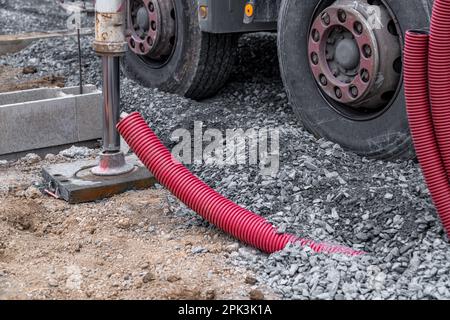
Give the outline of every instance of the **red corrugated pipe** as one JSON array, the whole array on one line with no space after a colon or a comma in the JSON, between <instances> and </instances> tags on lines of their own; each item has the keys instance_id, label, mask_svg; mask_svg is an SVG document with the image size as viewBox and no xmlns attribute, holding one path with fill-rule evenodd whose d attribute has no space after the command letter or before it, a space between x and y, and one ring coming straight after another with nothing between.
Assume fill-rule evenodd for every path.
<instances>
[{"instance_id":1,"label":"red corrugated pipe","mask_svg":"<svg viewBox=\"0 0 450 320\"><path fill-rule=\"evenodd\" d=\"M188 206L199 214L205 219L236 238L267 253L273 253L281 250L289 243L297 243L303 246L310 246L315 252L338 253L353 255L360 255L364 252L342 246L315 242L310 240L302 239L290 234L281 234L277 232L276 228L265 219L241 207L219 194L195 176L172 156L142 118L139 113L134 112L118 123L118 130L130 147L153 174L157 180Z\"/></svg>"},{"instance_id":2,"label":"red corrugated pipe","mask_svg":"<svg viewBox=\"0 0 450 320\"><path fill-rule=\"evenodd\" d=\"M431 195L446 230L450 232L450 185L436 137L430 104L428 85L428 60L429 36L427 32L421 31L408 31L406 34L406 40L404 52L404 73L405 93L407 104L407 110L410 127L418 159Z\"/></svg>"},{"instance_id":3,"label":"red corrugated pipe","mask_svg":"<svg viewBox=\"0 0 450 320\"><path fill-rule=\"evenodd\" d=\"M431 20L428 63L429 86L432 109L432 113L436 135L441 154L446 170L448 176L450 176L450 81L450 0L435 0Z\"/></svg>"}]
</instances>

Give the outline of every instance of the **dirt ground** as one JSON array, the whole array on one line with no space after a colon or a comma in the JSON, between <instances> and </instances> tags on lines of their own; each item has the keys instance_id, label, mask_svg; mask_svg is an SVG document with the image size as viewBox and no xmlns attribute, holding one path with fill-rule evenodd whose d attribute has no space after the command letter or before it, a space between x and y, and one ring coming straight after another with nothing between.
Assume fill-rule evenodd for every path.
<instances>
[{"instance_id":1,"label":"dirt ground","mask_svg":"<svg viewBox=\"0 0 450 320\"><path fill-rule=\"evenodd\" d=\"M187 227L185 218L176 217L171 213L163 190L134 191L95 203L71 205L43 194L39 190L41 168L49 163L32 157L13 164L0 164L0 299L246 299L264 294L265 298L278 298L274 294L258 284L251 272L229 265L228 256L239 249L239 244L219 231L198 227ZM50 162L68 161L60 156L54 156Z\"/></svg>"},{"instance_id":2,"label":"dirt ground","mask_svg":"<svg viewBox=\"0 0 450 320\"><path fill-rule=\"evenodd\" d=\"M64 83L65 81L64 77L53 75L48 75L41 77L35 75L37 69L33 67L20 68L16 68L8 66L0 66L0 93L5 92L33 89L43 87L64 87Z\"/></svg>"}]
</instances>

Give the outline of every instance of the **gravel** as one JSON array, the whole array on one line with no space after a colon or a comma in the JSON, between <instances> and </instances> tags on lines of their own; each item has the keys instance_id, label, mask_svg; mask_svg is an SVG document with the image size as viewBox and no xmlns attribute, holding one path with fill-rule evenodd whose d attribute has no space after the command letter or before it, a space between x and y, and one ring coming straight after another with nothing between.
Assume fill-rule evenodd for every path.
<instances>
[{"instance_id":1,"label":"gravel","mask_svg":"<svg viewBox=\"0 0 450 320\"><path fill-rule=\"evenodd\" d=\"M450 299L450 245L432 203L418 164L414 162L385 162L366 159L347 152L332 142L317 138L305 131L295 117L284 93L276 58L276 35L264 33L243 36L240 41L238 61L229 83L216 97L200 102L142 87L133 81L123 78L122 85L123 107L125 111L139 110L168 147L175 146L169 137L176 128L194 129L194 121L201 121L204 128L226 129L277 128L280 132L280 167L278 173L271 176L262 175L259 167L255 165L218 166L211 164L193 164L188 167L213 188L241 205L265 217L283 231L320 241L344 244L368 253L358 257L339 255L315 254L309 249L290 245L282 251L269 256L243 245L229 252L230 263L256 271L260 283L268 284L287 299ZM0 63L20 67L28 66L31 58L39 73L58 72L67 77L67 85L77 85L75 39L59 39L38 42L18 54L0 58ZM91 51L90 37L82 41L86 82L100 85L100 72L98 60ZM177 215L191 217L185 227L199 226L213 227L199 218L191 211L170 197L171 210ZM4 3L10 6L17 1L0 1L0 28L15 15L20 18L22 11L4 10ZM50 19L49 29L56 19ZM44 1L37 8L45 7Z\"/></svg>"},{"instance_id":2,"label":"gravel","mask_svg":"<svg viewBox=\"0 0 450 320\"><path fill-rule=\"evenodd\" d=\"M69 15L59 4L60 0L41 0L37 1L29 0L0 0L0 14L1 18L0 25L0 34L14 34L22 32L47 31L52 31L64 29L67 29L67 22ZM82 20L84 27L93 26L93 21L89 21L85 16Z\"/></svg>"},{"instance_id":3,"label":"gravel","mask_svg":"<svg viewBox=\"0 0 450 320\"><path fill-rule=\"evenodd\" d=\"M78 159L89 157L95 154L96 152L95 150L87 148L88 147L81 147L73 146L69 148L60 152L59 155L60 155L67 158Z\"/></svg>"}]
</instances>

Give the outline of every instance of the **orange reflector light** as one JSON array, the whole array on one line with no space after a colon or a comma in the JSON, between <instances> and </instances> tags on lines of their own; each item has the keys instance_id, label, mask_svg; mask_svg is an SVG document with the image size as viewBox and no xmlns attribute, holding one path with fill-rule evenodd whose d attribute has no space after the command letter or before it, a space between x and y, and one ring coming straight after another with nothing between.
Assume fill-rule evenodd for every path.
<instances>
[{"instance_id":1,"label":"orange reflector light","mask_svg":"<svg viewBox=\"0 0 450 320\"><path fill-rule=\"evenodd\" d=\"M254 8L253 4L249 3L247 5L246 3L245 9L245 13L247 17L252 17L254 13Z\"/></svg>"}]
</instances>

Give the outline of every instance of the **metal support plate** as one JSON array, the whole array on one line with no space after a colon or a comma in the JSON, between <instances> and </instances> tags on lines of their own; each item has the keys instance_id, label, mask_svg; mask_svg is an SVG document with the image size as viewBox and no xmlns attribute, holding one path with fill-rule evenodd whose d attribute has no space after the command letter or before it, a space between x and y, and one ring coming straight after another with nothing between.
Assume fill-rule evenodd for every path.
<instances>
[{"instance_id":1,"label":"metal support plate","mask_svg":"<svg viewBox=\"0 0 450 320\"><path fill-rule=\"evenodd\" d=\"M117 194L130 190L136 190L148 188L154 186L156 180L139 160L134 155L126 157L126 162L132 164L136 167L132 172L121 175L109 177L96 176L91 173L91 169L98 164L98 160L83 160L70 163L58 164L52 165L43 169L42 173L47 186L58 197L72 204L95 201L110 197Z\"/></svg>"}]
</instances>

